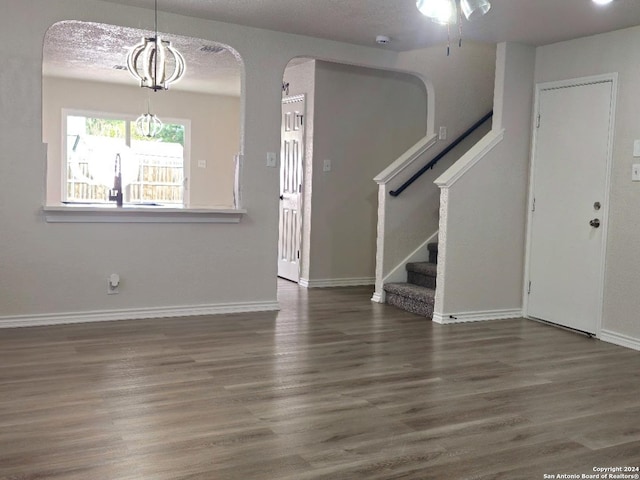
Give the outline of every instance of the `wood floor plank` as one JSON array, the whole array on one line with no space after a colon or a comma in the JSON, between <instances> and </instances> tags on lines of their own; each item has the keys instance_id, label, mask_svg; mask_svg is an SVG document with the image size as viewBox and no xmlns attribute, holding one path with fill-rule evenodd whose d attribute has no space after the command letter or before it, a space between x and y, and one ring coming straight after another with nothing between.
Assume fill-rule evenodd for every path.
<instances>
[{"instance_id":1,"label":"wood floor plank","mask_svg":"<svg viewBox=\"0 0 640 480\"><path fill-rule=\"evenodd\" d=\"M0 480L212 480L541 479L545 473L591 473L593 466L640 466L640 353L524 319L441 326L416 315L370 302L370 287L306 290L283 280L279 282L280 312L274 312L130 321L0 330Z\"/></svg>"}]
</instances>

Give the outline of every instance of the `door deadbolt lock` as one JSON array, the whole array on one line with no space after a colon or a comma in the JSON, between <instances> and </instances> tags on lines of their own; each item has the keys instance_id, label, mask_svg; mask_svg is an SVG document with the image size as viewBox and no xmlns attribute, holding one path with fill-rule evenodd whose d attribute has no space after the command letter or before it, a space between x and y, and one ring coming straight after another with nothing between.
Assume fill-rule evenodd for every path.
<instances>
[{"instance_id":1,"label":"door deadbolt lock","mask_svg":"<svg viewBox=\"0 0 640 480\"><path fill-rule=\"evenodd\" d=\"M591 227L595 228L599 228L600 224L600 220L596 218L596 219L591 220L589 223Z\"/></svg>"},{"instance_id":2,"label":"door deadbolt lock","mask_svg":"<svg viewBox=\"0 0 640 480\"><path fill-rule=\"evenodd\" d=\"M594 205L594 209L597 211L601 209L601 203L599 202L595 202Z\"/></svg>"}]
</instances>

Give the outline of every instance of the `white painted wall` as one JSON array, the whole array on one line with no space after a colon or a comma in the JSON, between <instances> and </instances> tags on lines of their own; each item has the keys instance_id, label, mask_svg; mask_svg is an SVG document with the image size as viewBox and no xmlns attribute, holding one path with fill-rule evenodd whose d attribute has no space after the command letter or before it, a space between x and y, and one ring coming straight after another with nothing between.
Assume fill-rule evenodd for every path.
<instances>
[{"instance_id":1,"label":"white painted wall","mask_svg":"<svg viewBox=\"0 0 640 480\"><path fill-rule=\"evenodd\" d=\"M276 300L278 188L278 170L265 167L266 152L280 151L281 82L287 62L295 56L316 57L346 63L415 72L428 82L429 98L428 129L446 122L453 133L478 115L472 105L465 110L455 98L463 92L470 92L479 79L493 69L485 61L493 56L493 47L467 43L447 59L441 46L402 54L384 50L162 13L159 20L167 32L225 43L240 53L244 63L241 109L241 142L244 156L243 205L248 211L239 225L197 224L48 224L44 221L46 148L42 143L42 47L46 29L59 20L79 20L137 27L141 18L148 18L150 11L96 0L20 0L0 0L0 111L0 319L68 312L110 311L122 317L146 313L153 316L158 308L200 305L271 305ZM121 294L106 296L106 276L115 271L122 276Z\"/></svg>"},{"instance_id":2,"label":"white painted wall","mask_svg":"<svg viewBox=\"0 0 640 480\"><path fill-rule=\"evenodd\" d=\"M447 322L450 315L461 319L478 319L495 318L505 315L518 315L522 308L522 286L524 271L525 234L527 213L526 202L527 195L535 52L533 47L515 44L500 44L498 48L495 89L493 135L505 128L503 140L463 175L456 179L458 172L478 157L473 149L436 181L442 188L441 204L439 268L434 320Z\"/></svg>"},{"instance_id":3,"label":"white painted wall","mask_svg":"<svg viewBox=\"0 0 640 480\"><path fill-rule=\"evenodd\" d=\"M47 77L43 81L43 141L48 144L47 193L47 205L58 205L61 199L62 135L62 109L66 108L137 116L145 112L147 98L151 99L152 111L161 119L174 118L190 120L191 130L190 195L190 207L224 207L229 208L233 207L234 155L240 151L240 99L236 97L190 93L173 90L151 94L135 85L129 86ZM206 168L198 168L198 160L206 160Z\"/></svg>"},{"instance_id":4,"label":"white painted wall","mask_svg":"<svg viewBox=\"0 0 640 480\"><path fill-rule=\"evenodd\" d=\"M619 343L640 348L640 323L637 318L640 307L640 297L637 292L640 282L640 258L637 254L637 246L640 241L640 224L638 220L638 206L640 202L640 183L631 183L631 164L640 162L632 156L634 139L640 139L640 96L637 91L640 80L640 64L637 53L640 49L640 26L628 29L537 48L535 82L540 83L614 72L618 73L619 85L616 111L610 198L609 215L605 279L602 337Z\"/></svg>"}]
</instances>

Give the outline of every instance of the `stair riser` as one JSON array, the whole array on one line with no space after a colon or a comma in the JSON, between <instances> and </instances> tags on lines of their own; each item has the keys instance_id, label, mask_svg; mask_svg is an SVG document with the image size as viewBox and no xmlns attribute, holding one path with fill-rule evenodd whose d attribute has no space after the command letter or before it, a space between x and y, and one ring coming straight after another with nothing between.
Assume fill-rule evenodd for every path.
<instances>
[{"instance_id":1,"label":"stair riser","mask_svg":"<svg viewBox=\"0 0 640 480\"><path fill-rule=\"evenodd\" d=\"M436 285L436 277L430 276L415 272L407 272L407 282L410 283L428 288L435 289Z\"/></svg>"},{"instance_id":2,"label":"stair riser","mask_svg":"<svg viewBox=\"0 0 640 480\"><path fill-rule=\"evenodd\" d=\"M427 303L394 294L387 293L386 298L386 303L397 307L412 313L430 318L432 318L434 307L432 303Z\"/></svg>"},{"instance_id":3,"label":"stair riser","mask_svg":"<svg viewBox=\"0 0 640 480\"><path fill-rule=\"evenodd\" d=\"M429 258L429 262L432 263L437 263L438 247L438 243L430 243L429 245L428 243Z\"/></svg>"}]
</instances>

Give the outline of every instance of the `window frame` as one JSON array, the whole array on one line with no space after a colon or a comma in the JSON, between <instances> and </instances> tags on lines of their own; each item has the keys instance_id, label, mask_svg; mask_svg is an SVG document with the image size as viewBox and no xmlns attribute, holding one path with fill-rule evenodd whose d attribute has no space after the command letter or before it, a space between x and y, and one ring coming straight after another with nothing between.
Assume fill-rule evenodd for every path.
<instances>
[{"instance_id":1,"label":"window frame","mask_svg":"<svg viewBox=\"0 0 640 480\"><path fill-rule=\"evenodd\" d=\"M67 108L62 108L61 115L61 148L62 152L61 157L62 162L60 175L61 189L61 196L60 201L64 204L76 205L80 204L69 200L67 187L68 163L67 149L68 145L67 134L68 116L80 116L112 120L125 121L125 142L127 146L131 147L131 127L139 116L133 114L106 112L87 109ZM191 120L171 117L162 118L163 123L168 124L176 124L184 126L183 167L183 199L182 204L170 204L158 205L158 207L171 208L188 208L190 204L191 152ZM89 206L94 205L104 205L101 203L87 204Z\"/></svg>"}]
</instances>

